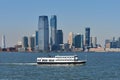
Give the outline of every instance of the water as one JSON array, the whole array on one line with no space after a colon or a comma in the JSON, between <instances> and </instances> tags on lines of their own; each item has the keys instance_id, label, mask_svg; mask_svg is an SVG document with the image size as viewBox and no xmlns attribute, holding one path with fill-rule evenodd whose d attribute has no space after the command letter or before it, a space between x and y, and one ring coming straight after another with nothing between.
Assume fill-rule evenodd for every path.
<instances>
[{"instance_id":1,"label":"water","mask_svg":"<svg viewBox=\"0 0 120 80\"><path fill-rule=\"evenodd\" d=\"M120 80L120 53L48 53L50 54L44 53L45 54L41 53L0 53L0 80ZM53 56L58 54L61 55L77 54L81 59L85 59L87 55L87 63L84 65L37 65L36 62L36 58L40 56L43 57L44 55L44 57L49 55Z\"/></svg>"}]
</instances>

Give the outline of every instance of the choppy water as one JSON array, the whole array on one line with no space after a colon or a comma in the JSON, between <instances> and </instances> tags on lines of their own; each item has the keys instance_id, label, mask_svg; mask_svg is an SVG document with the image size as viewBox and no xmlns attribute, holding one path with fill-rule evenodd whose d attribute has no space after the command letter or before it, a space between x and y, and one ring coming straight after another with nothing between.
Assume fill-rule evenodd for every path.
<instances>
[{"instance_id":1,"label":"choppy water","mask_svg":"<svg viewBox=\"0 0 120 80\"><path fill-rule=\"evenodd\" d=\"M74 53L48 53L50 54L44 53L0 53L0 80L120 80L120 53L75 53L80 57L78 58L85 59L87 55L87 63L84 65L37 65L36 62L36 58L40 56L45 56L52 55L50 56L59 55L67 55L76 54Z\"/></svg>"}]
</instances>

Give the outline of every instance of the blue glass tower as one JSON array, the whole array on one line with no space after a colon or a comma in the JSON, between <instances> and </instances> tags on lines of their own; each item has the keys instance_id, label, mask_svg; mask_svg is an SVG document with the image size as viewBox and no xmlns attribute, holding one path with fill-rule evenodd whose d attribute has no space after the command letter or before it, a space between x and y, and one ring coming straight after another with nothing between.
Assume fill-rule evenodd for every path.
<instances>
[{"instance_id":1,"label":"blue glass tower","mask_svg":"<svg viewBox=\"0 0 120 80\"><path fill-rule=\"evenodd\" d=\"M49 49L49 29L48 20L48 16L39 16L38 27L38 47L39 51L48 51Z\"/></svg>"},{"instance_id":2,"label":"blue glass tower","mask_svg":"<svg viewBox=\"0 0 120 80\"><path fill-rule=\"evenodd\" d=\"M90 28L88 27L86 28L85 29L85 45L88 49L90 46Z\"/></svg>"},{"instance_id":3,"label":"blue glass tower","mask_svg":"<svg viewBox=\"0 0 120 80\"><path fill-rule=\"evenodd\" d=\"M30 47L33 52L35 48L35 36L31 36L29 40L29 47Z\"/></svg>"},{"instance_id":4,"label":"blue glass tower","mask_svg":"<svg viewBox=\"0 0 120 80\"><path fill-rule=\"evenodd\" d=\"M51 46L56 45L56 38L57 26L57 19L56 15L52 15L50 20L51 32Z\"/></svg>"},{"instance_id":5,"label":"blue glass tower","mask_svg":"<svg viewBox=\"0 0 120 80\"><path fill-rule=\"evenodd\" d=\"M83 35L77 34L75 37L74 42L75 48L83 48Z\"/></svg>"},{"instance_id":6,"label":"blue glass tower","mask_svg":"<svg viewBox=\"0 0 120 80\"><path fill-rule=\"evenodd\" d=\"M63 44L63 34L62 30L57 30L57 42L58 46L59 44Z\"/></svg>"},{"instance_id":7,"label":"blue glass tower","mask_svg":"<svg viewBox=\"0 0 120 80\"><path fill-rule=\"evenodd\" d=\"M38 46L38 31L36 31L35 38L35 44L37 48Z\"/></svg>"},{"instance_id":8,"label":"blue glass tower","mask_svg":"<svg viewBox=\"0 0 120 80\"><path fill-rule=\"evenodd\" d=\"M28 44L28 38L29 37L25 36L23 38L23 49L24 47L26 51L29 45Z\"/></svg>"}]
</instances>

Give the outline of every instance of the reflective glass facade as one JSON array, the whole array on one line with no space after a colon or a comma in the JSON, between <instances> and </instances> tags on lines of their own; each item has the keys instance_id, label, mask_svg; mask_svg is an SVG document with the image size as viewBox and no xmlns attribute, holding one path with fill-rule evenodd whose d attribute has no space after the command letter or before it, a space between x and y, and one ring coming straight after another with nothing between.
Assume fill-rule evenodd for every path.
<instances>
[{"instance_id":1,"label":"reflective glass facade","mask_svg":"<svg viewBox=\"0 0 120 80\"><path fill-rule=\"evenodd\" d=\"M88 27L86 28L85 29L85 45L88 47L90 47L90 28Z\"/></svg>"},{"instance_id":2,"label":"reflective glass facade","mask_svg":"<svg viewBox=\"0 0 120 80\"><path fill-rule=\"evenodd\" d=\"M38 31L36 31L35 38L35 42L37 43L35 43L37 48L38 44Z\"/></svg>"},{"instance_id":3,"label":"reflective glass facade","mask_svg":"<svg viewBox=\"0 0 120 80\"><path fill-rule=\"evenodd\" d=\"M63 44L63 34L62 30L57 30L57 44Z\"/></svg>"},{"instance_id":4,"label":"reflective glass facade","mask_svg":"<svg viewBox=\"0 0 120 80\"><path fill-rule=\"evenodd\" d=\"M57 27L57 19L56 15L52 15L50 20L51 32L51 45L56 45L56 39L57 41L56 37Z\"/></svg>"},{"instance_id":5,"label":"reflective glass facade","mask_svg":"<svg viewBox=\"0 0 120 80\"><path fill-rule=\"evenodd\" d=\"M25 36L23 38L23 48L27 49L28 47L28 38L29 37Z\"/></svg>"},{"instance_id":6,"label":"reflective glass facade","mask_svg":"<svg viewBox=\"0 0 120 80\"><path fill-rule=\"evenodd\" d=\"M75 44L75 48L83 48L83 35L78 34L74 37L76 38L74 39L75 41L74 46Z\"/></svg>"},{"instance_id":7,"label":"reflective glass facade","mask_svg":"<svg viewBox=\"0 0 120 80\"><path fill-rule=\"evenodd\" d=\"M48 16L39 16L38 27L38 45L39 51L48 51L49 49L49 29L48 20Z\"/></svg>"}]
</instances>

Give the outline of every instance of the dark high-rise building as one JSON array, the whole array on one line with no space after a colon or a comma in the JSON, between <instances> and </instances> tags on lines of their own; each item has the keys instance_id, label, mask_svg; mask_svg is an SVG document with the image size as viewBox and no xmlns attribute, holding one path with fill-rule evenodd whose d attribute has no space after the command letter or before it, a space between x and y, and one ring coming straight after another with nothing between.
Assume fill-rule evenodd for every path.
<instances>
[{"instance_id":1,"label":"dark high-rise building","mask_svg":"<svg viewBox=\"0 0 120 80\"><path fill-rule=\"evenodd\" d=\"M90 28L88 27L86 28L85 29L85 45L88 49L90 46Z\"/></svg>"},{"instance_id":2,"label":"dark high-rise building","mask_svg":"<svg viewBox=\"0 0 120 80\"><path fill-rule=\"evenodd\" d=\"M118 43L117 44L118 48L120 48L120 36L118 39Z\"/></svg>"},{"instance_id":3,"label":"dark high-rise building","mask_svg":"<svg viewBox=\"0 0 120 80\"><path fill-rule=\"evenodd\" d=\"M36 31L35 36L35 46L38 47L38 31Z\"/></svg>"},{"instance_id":4,"label":"dark high-rise building","mask_svg":"<svg viewBox=\"0 0 120 80\"><path fill-rule=\"evenodd\" d=\"M83 48L83 35L77 34L76 36L75 34L74 43L75 48Z\"/></svg>"},{"instance_id":5,"label":"dark high-rise building","mask_svg":"<svg viewBox=\"0 0 120 80\"><path fill-rule=\"evenodd\" d=\"M63 34L62 30L57 30L57 42L58 46L59 44L63 44Z\"/></svg>"},{"instance_id":6,"label":"dark high-rise building","mask_svg":"<svg viewBox=\"0 0 120 80\"><path fill-rule=\"evenodd\" d=\"M31 36L29 42L29 47L30 47L33 52L35 48L35 37L33 36Z\"/></svg>"},{"instance_id":7,"label":"dark high-rise building","mask_svg":"<svg viewBox=\"0 0 120 80\"><path fill-rule=\"evenodd\" d=\"M38 27L38 47L39 51L48 51L49 49L49 29L48 20L48 16L39 16Z\"/></svg>"},{"instance_id":8,"label":"dark high-rise building","mask_svg":"<svg viewBox=\"0 0 120 80\"><path fill-rule=\"evenodd\" d=\"M26 36L24 36L22 41L23 45L23 49L24 47L26 51L28 47L28 37Z\"/></svg>"},{"instance_id":9,"label":"dark high-rise building","mask_svg":"<svg viewBox=\"0 0 120 80\"><path fill-rule=\"evenodd\" d=\"M117 40L116 42L115 37L113 37L113 39L110 43L110 48L117 48Z\"/></svg>"}]
</instances>

